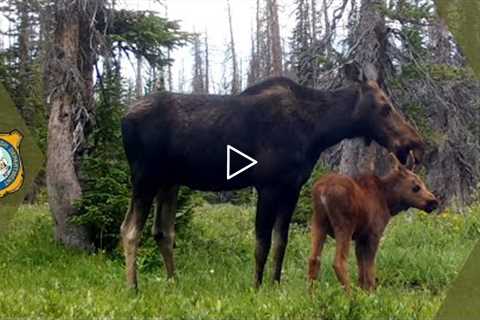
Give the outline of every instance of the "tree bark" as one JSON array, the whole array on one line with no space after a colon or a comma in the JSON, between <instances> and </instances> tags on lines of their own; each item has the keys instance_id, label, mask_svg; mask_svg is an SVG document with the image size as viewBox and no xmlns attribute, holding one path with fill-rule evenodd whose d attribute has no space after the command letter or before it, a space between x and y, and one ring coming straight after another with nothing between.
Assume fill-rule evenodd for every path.
<instances>
[{"instance_id":1,"label":"tree bark","mask_svg":"<svg viewBox=\"0 0 480 320\"><path fill-rule=\"evenodd\" d=\"M78 105L85 102L80 98L86 88L79 84L78 78L84 70L79 66L81 54L80 49L80 39L81 21L78 8L69 1L57 1L56 6L56 23L54 39L54 51L50 58L50 64L51 69L49 73L55 83L55 90L51 97L51 107L48 126L47 169L47 184L49 203L55 223L55 238L67 246L82 249L93 249L86 226L76 224L71 221L76 214L74 203L81 198L82 193L80 183L75 166L74 132L75 126L74 116Z\"/></svg>"},{"instance_id":2,"label":"tree bark","mask_svg":"<svg viewBox=\"0 0 480 320\"><path fill-rule=\"evenodd\" d=\"M268 6L268 11L270 32L269 32L271 40L272 69L272 76L281 76L283 71L282 62L282 52L280 34L277 0L268 0L267 4Z\"/></svg>"},{"instance_id":3,"label":"tree bark","mask_svg":"<svg viewBox=\"0 0 480 320\"><path fill-rule=\"evenodd\" d=\"M311 32L312 42L315 42L318 37L317 32L317 27L318 23L317 21L317 17L316 0L311 0L311 6L310 4L311 14Z\"/></svg>"},{"instance_id":4,"label":"tree bark","mask_svg":"<svg viewBox=\"0 0 480 320\"><path fill-rule=\"evenodd\" d=\"M362 0L360 11L360 18L358 26L351 36L351 43L358 46L353 55L354 60L363 65L367 63L371 63L376 67L379 77L379 82L382 83L384 78L386 61L386 29L384 16L379 9L384 5L384 0ZM342 173L350 175L356 175L367 172L377 171L376 161L377 155L383 152L379 146L374 143L367 149L361 139L347 140L342 143L342 154L339 168Z\"/></svg>"},{"instance_id":5,"label":"tree bark","mask_svg":"<svg viewBox=\"0 0 480 320\"><path fill-rule=\"evenodd\" d=\"M14 28L18 34L17 38L18 44L18 51L9 59L11 64L18 65L16 79L17 83L13 85L12 89L15 90L13 97L17 107L26 123L29 127L33 127L35 108L31 101L32 96L33 76L31 70L32 61L31 54L32 50L31 37L33 34L33 27L30 15L31 11L28 1L24 0L19 0L12 3L13 8L12 9L15 15L12 18L18 19L18 23L15 21Z\"/></svg>"},{"instance_id":6,"label":"tree bark","mask_svg":"<svg viewBox=\"0 0 480 320\"><path fill-rule=\"evenodd\" d=\"M209 34L205 33L205 93L209 94L210 81L210 77L209 72L210 68L209 49L208 39L208 35Z\"/></svg>"},{"instance_id":7,"label":"tree bark","mask_svg":"<svg viewBox=\"0 0 480 320\"><path fill-rule=\"evenodd\" d=\"M239 82L238 66L237 59L235 43L234 38L232 18L230 2L228 0L227 4L228 18L229 22L230 38L230 45L232 64L232 75L231 92L232 94L236 94L240 93L241 90Z\"/></svg>"},{"instance_id":8,"label":"tree bark","mask_svg":"<svg viewBox=\"0 0 480 320\"><path fill-rule=\"evenodd\" d=\"M204 69L204 57L203 52L201 48L202 44L201 42L200 35L196 33L193 43L193 50L194 60L192 84L192 89L193 93L201 94L205 93L205 88L206 86L205 81L206 79Z\"/></svg>"},{"instance_id":9,"label":"tree bark","mask_svg":"<svg viewBox=\"0 0 480 320\"><path fill-rule=\"evenodd\" d=\"M135 85L136 90L136 94L137 98L143 96L142 69L142 57L139 55L137 55L136 58L137 62L136 71L136 87Z\"/></svg>"}]
</instances>

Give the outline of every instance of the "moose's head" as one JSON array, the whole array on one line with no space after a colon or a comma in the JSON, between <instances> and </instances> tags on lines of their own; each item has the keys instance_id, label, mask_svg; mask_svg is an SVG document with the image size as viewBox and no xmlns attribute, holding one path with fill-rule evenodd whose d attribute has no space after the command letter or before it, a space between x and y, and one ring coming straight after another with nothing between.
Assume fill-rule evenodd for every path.
<instances>
[{"instance_id":1,"label":"moose's head","mask_svg":"<svg viewBox=\"0 0 480 320\"><path fill-rule=\"evenodd\" d=\"M378 74L373 65L369 64L362 68L356 63L345 64L344 70L347 78L359 84L359 96L355 108L354 115L367 144L374 140L396 155L403 165L406 163L408 155L413 152L415 163L420 163L423 159L425 144L418 133L404 118L394 107L392 103L380 86L378 82Z\"/></svg>"},{"instance_id":2,"label":"moose's head","mask_svg":"<svg viewBox=\"0 0 480 320\"><path fill-rule=\"evenodd\" d=\"M422 179L413 172L415 165L414 155L411 151L407 157L407 161L405 165L402 165L394 154L390 153L392 168L385 178L388 185L388 194L387 196L398 210L403 210L412 207L422 210L429 213L438 208L439 202L432 192L428 189Z\"/></svg>"}]
</instances>

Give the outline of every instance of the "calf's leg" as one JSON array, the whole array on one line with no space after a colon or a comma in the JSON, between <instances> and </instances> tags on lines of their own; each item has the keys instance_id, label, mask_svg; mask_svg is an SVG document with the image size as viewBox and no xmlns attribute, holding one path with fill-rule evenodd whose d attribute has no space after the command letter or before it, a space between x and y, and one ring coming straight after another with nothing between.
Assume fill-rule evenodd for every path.
<instances>
[{"instance_id":1,"label":"calf's leg","mask_svg":"<svg viewBox=\"0 0 480 320\"><path fill-rule=\"evenodd\" d=\"M136 259L138 247L146 220L153 200L153 196L147 195L139 195L134 192L129 209L121 226L121 234L126 262L127 284L129 288L138 289Z\"/></svg>"},{"instance_id":2,"label":"calf's leg","mask_svg":"<svg viewBox=\"0 0 480 320\"><path fill-rule=\"evenodd\" d=\"M359 283L361 288L367 291L373 291L375 287L375 260L377 249L378 251L379 237L372 236L365 239L359 240L356 244L356 250L359 269Z\"/></svg>"},{"instance_id":3,"label":"calf's leg","mask_svg":"<svg viewBox=\"0 0 480 320\"><path fill-rule=\"evenodd\" d=\"M365 248L364 254L365 274L365 289L368 291L373 291L376 285L375 272L375 261L376 255L378 248L380 238L376 237L370 237Z\"/></svg>"},{"instance_id":4,"label":"calf's leg","mask_svg":"<svg viewBox=\"0 0 480 320\"><path fill-rule=\"evenodd\" d=\"M324 245L327 235L324 225L317 220L314 213L314 216L312 217L311 230L311 255L309 259L308 277L311 282L317 279L320 270L321 264L321 259L320 259Z\"/></svg>"},{"instance_id":5,"label":"calf's leg","mask_svg":"<svg viewBox=\"0 0 480 320\"><path fill-rule=\"evenodd\" d=\"M348 257L350 245L351 238L351 234L344 231L335 231L336 245L336 249L335 258L333 266L338 279L348 294L350 292L350 283L348 271Z\"/></svg>"},{"instance_id":6,"label":"calf's leg","mask_svg":"<svg viewBox=\"0 0 480 320\"><path fill-rule=\"evenodd\" d=\"M355 251L357 260L358 272L358 281L360 288L365 289L366 287L366 277L365 258L364 260L365 252L365 244L362 240L358 240L355 244Z\"/></svg>"},{"instance_id":7,"label":"calf's leg","mask_svg":"<svg viewBox=\"0 0 480 320\"><path fill-rule=\"evenodd\" d=\"M156 207L152 229L152 233L155 240L163 257L167 273L167 277L170 278L174 277L174 262L173 253L175 237L175 221L177 205L178 186L172 186L174 187L163 188L157 193L156 202Z\"/></svg>"},{"instance_id":8,"label":"calf's leg","mask_svg":"<svg viewBox=\"0 0 480 320\"><path fill-rule=\"evenodd\" d=\"M274 255L273 264L274 262L272 281L275 282L280 282L283 262L288 241L289 228L293 212L297 203L299 191L295 190L290 190L283 193L277 204L277 208L276 219L274 227Z\"/></svg>"}]
</instances>

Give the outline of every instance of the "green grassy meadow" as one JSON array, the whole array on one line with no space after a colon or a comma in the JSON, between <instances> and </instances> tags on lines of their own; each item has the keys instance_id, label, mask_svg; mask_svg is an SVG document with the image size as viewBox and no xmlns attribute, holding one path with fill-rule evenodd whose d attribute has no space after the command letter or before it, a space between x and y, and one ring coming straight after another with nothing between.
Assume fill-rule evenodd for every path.
<instances>
[{"instance_id":1,"label":"green grassy meadow","mask_svg":"<svg viewBox=\"0 0 480 320\"><path fill-rule=\"evenodd\" d=\"M176 258L178 278L168 282L158 253L153 260L145 258L152 254L144 246L141 257L140 292L137 296L125 288L122 257L101 252L91 255L66 249L53 241L52 220L46 206L22 207L14 219L7 234L0 237L0 318L54 318L77 319L89 318L228 319L432 319L443 299L450 282L456 275L480 234L480 208L472 208L466 215L449 212L435 217L420 213L402 214L395 218L386 233L377 260L379 285L376 292L369 295L356 288L350 298L344 294L334 275L332 263L334 241L328 241L324 254L321 280L310 295L306 279L307 261L310 249L308 228L292 225L282 284L278 285L267 283L259 291L253 290L253 251L254 245L253 228L254 208L229 205L205 205L196 209L191 224L177 236ZM352 249L350 263L351 278L356 282L356 268Z\"/></svg>"}]
</instances>

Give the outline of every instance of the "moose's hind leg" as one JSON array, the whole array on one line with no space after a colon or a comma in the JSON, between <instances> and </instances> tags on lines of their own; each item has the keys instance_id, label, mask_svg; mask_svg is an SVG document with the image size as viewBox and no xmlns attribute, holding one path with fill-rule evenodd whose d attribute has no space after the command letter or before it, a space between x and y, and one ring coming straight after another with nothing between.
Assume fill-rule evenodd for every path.
<instances>
[{"instance_id":1,"label":"moose's hind leg","mask_svg":"<svg viewBox=\"0 0 480 320\"><path fill-rule=\"evenodd\" d=\"M175 237L175 221L177 206L178 186L174 186L160 189L156 198L156 207L152 229L152 234L158 245L161 254L162 254L166 268L168 278L174 277L175 270L174 269L174 262L173 253Z\"/></svg>"},{"instance_id":2,"label":"moose's hind leg","mask_svg":"<svg viewBox=\"0 0 480 320\"><path fill-rule=\"evenodd\" d=\"M150 210L153 199L153 196L146 195L140 196L134 192L129 209L121 226L121 234L123 245L126 262L127 284L130 288L138 289L136 258L139 244L144 226Z\"/></svg>"},{"instance_id":3,"label":"moose's hind leg","mask_svg":"<svg viewBox=\"0 0 480 320\"><path fill-rule=\"evenodd\" d=\"M311 254L309 260L309 264L308 277L311 282L317 280L321 265L321 256L326 239L327 235L324 224L316 220L315 213L312 218L311 229Z\"/></svg>"},{"instance_id":4,"label":"moose's hind leg","mask_svg":"<svg viewBox=\"0 0 480 320\"><path fill-rule=\"evenodd\" d=\"M347 293L350 293L350 282L348 270L348 257L350 246L351 236L351 232L339 231L335 231L336 247L335 258L333 266L338 279L344 288Z\"/></svg>"}]
</instances>

